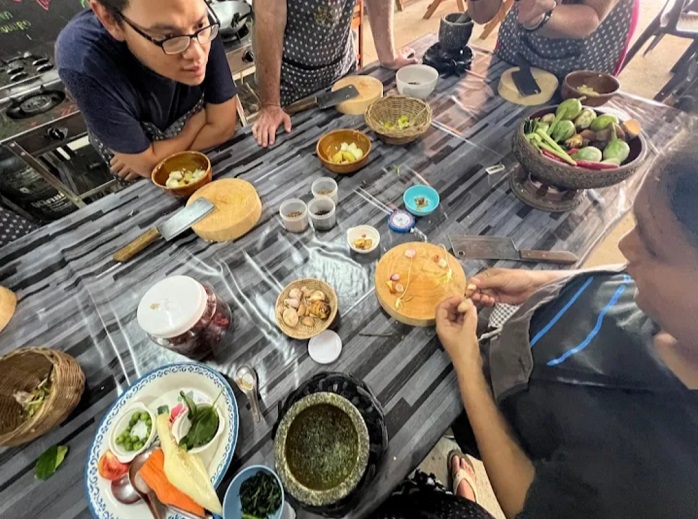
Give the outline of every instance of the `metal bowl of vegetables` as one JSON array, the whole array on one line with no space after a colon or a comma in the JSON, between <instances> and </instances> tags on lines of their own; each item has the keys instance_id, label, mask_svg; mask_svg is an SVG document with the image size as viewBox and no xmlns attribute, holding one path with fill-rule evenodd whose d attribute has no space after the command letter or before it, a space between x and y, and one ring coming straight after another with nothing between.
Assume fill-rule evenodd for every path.
<instances>
[{"instance_id":1,"label":"metal bowl of vegetables","mask_svg":"<svg viewBox=\"0 0 698 519\"><path fill-rule=\"evenodd\" d=\"M178 198L187 198L200 188L212 181L212 170L210 161L205 154L194 151L183 151L166 158L156 165L151 174L151 178L154 184Z\"/></svg>"},{"instance_id":2,"label":"metal bowl of vegetables","mask_svg":"<svg viewBox=\"0 0 698 519\"><path fill-rule=\"evenodd\" d=\"M513 152L526 171L539 180L564 189L591 189L612 186L631 177L644 162L647 152L647 144L641 132L640 124L634 120L621 121L615 115L585 106L577 99L569 99L557 106L548 106L537 111L523 121L515 133L513 139Z\"/></svg>"}]
</instances>

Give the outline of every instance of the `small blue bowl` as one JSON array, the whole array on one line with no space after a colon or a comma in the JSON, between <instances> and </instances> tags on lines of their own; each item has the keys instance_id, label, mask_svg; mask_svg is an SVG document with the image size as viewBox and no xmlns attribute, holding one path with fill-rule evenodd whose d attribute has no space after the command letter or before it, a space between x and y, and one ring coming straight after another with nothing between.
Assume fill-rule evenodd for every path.
<instances>
[{"instance_id":1,"label":"small blue bowl","mask_svg":"<svg viewBox=\"0 0 698 519\"><path fill-rule=\"evenodd\" d=\"M406 208L410 213L416 216L425 216L434 212L440 203L440 198L438 192L430 186L422 185L415 185L406 190L403 196L403 200ZM417 198L424 198L428 203L425 208L418 208L416 202Z\"/></svg>"},{"instance_id":2,"label":"small blue bowl","mask_svg":"<svg viewBox=\"0 0 698 519\"><path fill-rule=\"evenodd\" d=\"M223 519L242 519L242 508L240 500L240 488L242 483L262 471L266 472L274 476L281 490L282 501L280 507L274 514L269 516L269 519L280 519L284 509L285 497L283 487L280 479L274 470L264 465L254 465L244 469L237 474L232 481L226 492L223 503Z\"/></svg>"}]
</instances>

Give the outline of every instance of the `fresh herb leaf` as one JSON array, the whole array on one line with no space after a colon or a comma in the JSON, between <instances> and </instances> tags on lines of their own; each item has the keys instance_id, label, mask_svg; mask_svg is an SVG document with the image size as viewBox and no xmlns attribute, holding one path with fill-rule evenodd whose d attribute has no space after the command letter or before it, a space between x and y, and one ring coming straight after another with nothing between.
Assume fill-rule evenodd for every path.
<instances>
[{"instance_id":1,"label":"fresh herb leaf","mask_svg":"<svg viewBox=\"0 0 698 519\"><path fill-rule=\"evenodd\" d=\"M242 483L240 489L240 499L244 516L261 518L265 518L275 513L281 505L281 491L275 477L267 472L260 471L256 474Z\"/></svg>"},{"instance_id":2,"label":"fresh herb leaf","mask_svg":"<svg viewBox=\"0 0 698 519\"><path fill-rule=\"evenodd\" d=\"M38 479L45 480L51 477L62 463L68 451L68 446L52 446L43 453L41 455L38 459L35 466L35 474Z\"/></svg>"},{"instance_id":3,"label":"fresh herb leaf","mask_svg":"<svg viewBox=\"0 0 698 519\"><path fill-rule=\"evenodd\" d=\"M188 450L205 445L213 439L219 427L219 417L217 412L215 406L222 393L222 390L211 405L204 405L196 406L194 403L195 413L189 415L191 422L191 427L187 434L180 441L180 446L186 446ZM185 400L187 402L185 395L180 393Z\"/></svg>"},{"instance_id":4,"label":"fresh herb leaf","mask_svg":"<svg viewBox=\"0 0 698 519\"><path fill-rule=\"evenodd\" d=\"M197 414L197 406L193 400L189 397L182 391L180 391L180 395L189 409L188 418L193 421Z\"/></svg>"}]
</instances>

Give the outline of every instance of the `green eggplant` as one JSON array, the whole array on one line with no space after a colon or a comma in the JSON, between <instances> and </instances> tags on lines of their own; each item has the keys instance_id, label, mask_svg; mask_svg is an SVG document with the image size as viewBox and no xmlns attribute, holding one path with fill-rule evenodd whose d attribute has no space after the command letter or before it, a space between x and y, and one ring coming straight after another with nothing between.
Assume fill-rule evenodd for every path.
<instances>
[{"instance_id":1,"label":"green eggplant","mask_svg":"<svg viewBox=\"0 0 698 519\"><path fill-rule=\"evenodd\" d=\"M559 121L552 133L551 137L557 142L561 142L565 141L570 138L576 134L575 125L571 120L563 120Z\"/></svg>"},{"instance_id":2,"label":"green eggplant","mask_svg":"<svg viewBox=\"0 0 698 519\"><path fill-rule=\"evenodd\" d=\"M594 110L590 108L585 107L582 111L574 120L575 128L579 131L583 130L588 129L597 116Z\"/></svg>"},{"instance_id":3,"label":"green eggplant","mask_svg":"<svg viewBox=\"0 0 698 519\"><path fill-rule=\"evenodd\" d=\"M588 146L578 150L572 157L576 159L593 162L600 162L603 157L602 151L597 148L592 146Z\"/></svg>"},{"instance_id":4,"label":"green eggplant","mask_svg":"<svg viewBox=\"0 0 698 519\"><path fill-rule=\"evenodd\" d=\"M608 164L612 164L620 167L621 163L617 158L610 158L608 159L602 160L601 163Z\"/></svg>"},{"instance_id":5,"label":"green eggplant","mask_svg":"<svg viewBox=\"0 0 698 519\"><path fill-rule=\"evenodd\" d=\"M622 164L628 157L630 153L630 147L626 142L618 138L618 137L614 127L612 139L603 151L603 159L609 160L610 159L616 159Z\"/></svg>"},{"instance_id":6,"label":"green eggplant","mask_svg":"<svg viewBox=\"0 0 698 519\"><path fill-rule=\"evenodd\" d=\"M619 124L619 120L616 116L608 114L604 114L595 118L590 125L590 130L597 132L604 130L614 124Z\"/></svg>"},{"instance_id":7,"label":"green eggplant","mask_svg":"<svg viewBox=\"0 0 698 519\"><path fill-rule=\"evenodd\" d=\"M540 123L545 123L549 125L552 124L555 119L555 114L551 113L550 113L543 115L540 119Z\"/></svg>"},{"instance_id":8,"label":"green eggplant","mask_svg":"<svg viewBox=\"0 0 698 519\"><path fill-rule=\"evenodd\" d=\"M580 115L583 109L583 105L579 99L568 99L564 101L557 107L556 114L557 117L563 120L573 120Z\"/></svg>"}]
</instances>

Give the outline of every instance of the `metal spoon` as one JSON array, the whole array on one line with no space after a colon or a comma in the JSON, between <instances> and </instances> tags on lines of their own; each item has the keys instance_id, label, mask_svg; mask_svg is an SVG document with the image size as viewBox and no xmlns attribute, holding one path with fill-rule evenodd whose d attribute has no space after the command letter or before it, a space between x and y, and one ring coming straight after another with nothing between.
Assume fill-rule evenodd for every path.
<instances>
[{"instance_id":1,"label":"metal spoon","mask_svg":"<svg viewBox=\"0 0 698 519\"><path fill-rule=\"evenodd\" d=\"M261 421L262 417L258 402L258 378L254 369L248 365L244 365L239 368L236 373L234 378L235 382L241 391L243 392L250 402L254 420L256 422Z\"/></svg>"}]
</instances>

